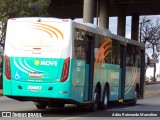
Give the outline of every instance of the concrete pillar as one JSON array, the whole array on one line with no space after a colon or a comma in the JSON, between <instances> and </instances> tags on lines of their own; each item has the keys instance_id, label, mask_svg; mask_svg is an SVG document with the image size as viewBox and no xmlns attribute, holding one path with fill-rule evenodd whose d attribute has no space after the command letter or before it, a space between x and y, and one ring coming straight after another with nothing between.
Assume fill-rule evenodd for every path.
<instances>
[{"instance_id":1,"label":"concrete pillar","mask_svg":"<svg viewBox=\"0 0 160 120\"><path fill-rule=\"evenodd\" d=\"M109 0L99 0L99 26L102 27L107 28L108 30L109 26Z\"/></svg>"},{"instance_id":2,"label":"concrete pillar","mask_svg":"<svg viewBox=\"0 0 160 120\"><path fill-rule=\"evenodd\" d=\"M118 18L118 25L117 34L125 37L126 23L126 16L125 12L126 14L126 9L125 5L119 5L119 9Z\"/></svg>"},{"instance_id":3,"label":"concrete pillar","mask_svg":"<svg viewBox=\"0 0 160 120\"><path fill-rule=\"evenodd\" d=\"M138 14L134 14L132 15L131 28L131 39L138 41L138 39L139 33L138 35L139 31L139 15Z\"/></svg>"},{"instance_id":4,"label":"concrete pillar","mask_svg":"<svg viewBox=\"0 0 160 120\"><path fill-rule=\"evenodd\" d=\"M93 23L94 21L94 0L84 0L83 11L83 22L86 23ZM75 10L75 12L76 12L76 11Z\"/></svg>"}]
</instances>

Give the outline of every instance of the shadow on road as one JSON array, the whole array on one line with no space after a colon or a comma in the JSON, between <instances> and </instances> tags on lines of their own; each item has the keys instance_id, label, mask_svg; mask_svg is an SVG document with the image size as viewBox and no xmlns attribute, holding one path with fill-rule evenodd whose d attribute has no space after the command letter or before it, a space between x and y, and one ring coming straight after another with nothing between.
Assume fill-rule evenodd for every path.
<instances>
[{"instance_id":1,"label":"shadow on road","mask_svg":"<svg viewBox=\"0 0 160 120\"><path fill-rule=\"evenodd\" d=\"M117 109L121 109L121 110L123 109L123 111L127 111L129 110L125 110L122 108L130 107L134 107L132 106L127 105L129 104L121 103L113 103L113 102L109 104L108 109L104 111L105 110L99 110L95 112L91 112L86 106L80 107L78 107L74 105L67 105L64 109L48 108L44 110L39 110L27 111L30 112L35 112L35 111L40 113L43 115L41 116L50 117L75 117L79 116L84 117L102 117L107 116L108 113L106 111L112 112L113 111L117 111ZM142 104L137 104L137 106L145 106ZM25 112L27 112L26 110Z\"/></svg>"}]
</instances>

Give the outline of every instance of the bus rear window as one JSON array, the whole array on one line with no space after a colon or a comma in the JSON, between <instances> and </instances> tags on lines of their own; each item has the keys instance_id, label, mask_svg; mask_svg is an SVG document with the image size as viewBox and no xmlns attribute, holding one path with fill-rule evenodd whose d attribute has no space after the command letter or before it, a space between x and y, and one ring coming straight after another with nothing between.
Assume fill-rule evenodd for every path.
<instances>
[{"instance_id":1,"label":"bus rear window","mask_svg":"<svg viewBox=\"0 0 160 120\"><path fill-rule=\"evenodd\" d=\"M42 24L34 23L16 22L15 22L11 24L10 23L7 29L7 40L9 44L17 48L18 47L53 47L61 45L61 46L64 44L62 44L64 37L62 32L55 27L52 26L47 24L41 23Z\"/></svg>"}]
</instances>

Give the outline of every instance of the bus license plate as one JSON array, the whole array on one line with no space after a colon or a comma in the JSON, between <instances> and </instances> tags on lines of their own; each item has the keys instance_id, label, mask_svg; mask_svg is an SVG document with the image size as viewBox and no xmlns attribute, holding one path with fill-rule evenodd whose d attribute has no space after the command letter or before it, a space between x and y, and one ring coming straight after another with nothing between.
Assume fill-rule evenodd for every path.
<instances>
[{"instance_id":1,"label":"bus license plate","mask_svg":"<svg viewBox=\"0 0 160 120\"><path fill-rule=\"evenodd\" d=\"M41 78L42 77L42 73L40 72L29 72L29 77L32 78L32 77Z\"/></svg>"}]
</instances>

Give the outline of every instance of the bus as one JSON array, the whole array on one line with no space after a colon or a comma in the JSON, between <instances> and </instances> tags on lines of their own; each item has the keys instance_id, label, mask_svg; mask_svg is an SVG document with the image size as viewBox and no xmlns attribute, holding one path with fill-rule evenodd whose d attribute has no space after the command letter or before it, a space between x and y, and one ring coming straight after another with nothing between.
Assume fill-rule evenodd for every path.
<instances>
[{"instance_id":1,"label":"bus","mask_svg":"<svg viewBox=\"0 0 160 120\"><path fill-rule=\"evenodd\" d=\"M3 95L20 101L33 101L37 108L38 109L45 109L48 107L58 107L63 108L67 104L74 104L78 106L85 105L89 106L90 110L95 111L99 109L105 110L110 102L125 102L134 106L139 98L143 98L144 86L145 48L143 44L134 40L132 40L113 34L109 30L87 23L78 23L72 20L54 18L34 17L30 18L13 18L8 20L5 40L3 70Z\"/></svg>"}]
</instances>

